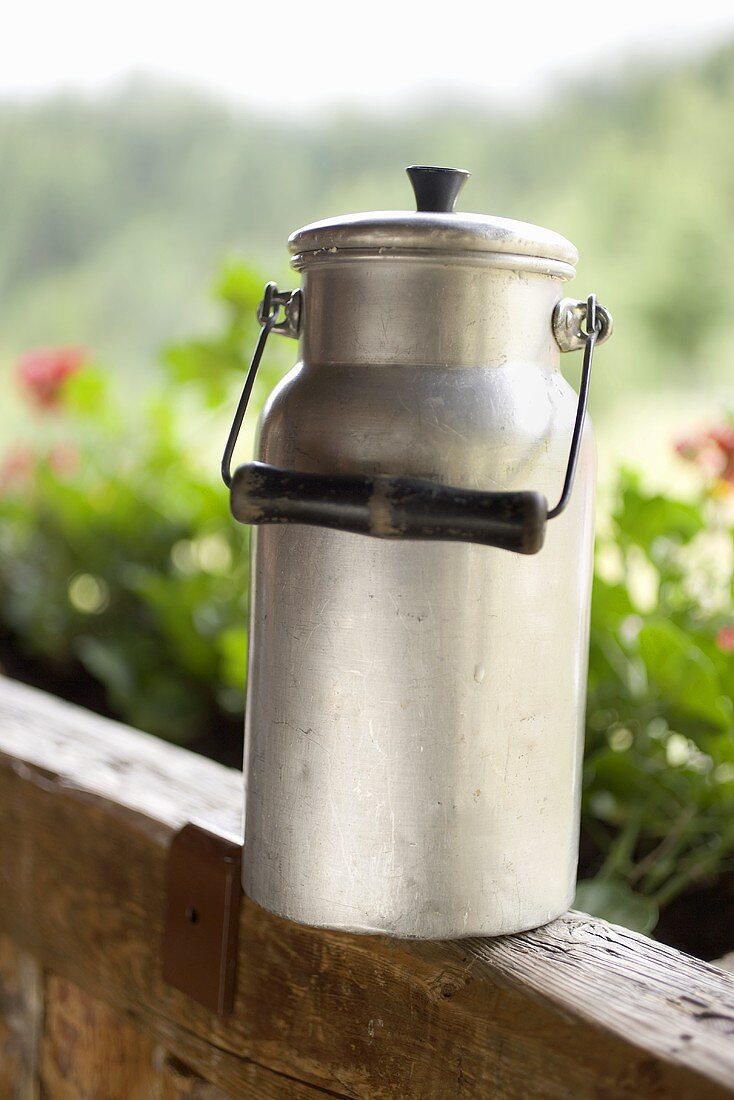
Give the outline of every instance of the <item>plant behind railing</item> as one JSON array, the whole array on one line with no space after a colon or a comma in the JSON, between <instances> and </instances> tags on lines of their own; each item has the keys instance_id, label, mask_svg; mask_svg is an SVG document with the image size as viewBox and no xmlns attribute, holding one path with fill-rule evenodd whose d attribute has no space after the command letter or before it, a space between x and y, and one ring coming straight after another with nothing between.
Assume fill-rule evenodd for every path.
<instances>
[{"instance_id":1,"label":"plant behind railing","mask_svg":"<svg viewBox=\"0 0 734 1100\"><path fill-rule=\"evenodd\" d=\"M593 599L585 766L584 831L598 852L596 878L580 885L576 904L642 930L654 928L659 910L692 885L734 866L734 628L732 624L732 463L734 432L728 425L680 448L685 457L713 463L695 502L645 492L635 474L622 472L609 534L599 536Z\"/></svg>"}]
</instances>

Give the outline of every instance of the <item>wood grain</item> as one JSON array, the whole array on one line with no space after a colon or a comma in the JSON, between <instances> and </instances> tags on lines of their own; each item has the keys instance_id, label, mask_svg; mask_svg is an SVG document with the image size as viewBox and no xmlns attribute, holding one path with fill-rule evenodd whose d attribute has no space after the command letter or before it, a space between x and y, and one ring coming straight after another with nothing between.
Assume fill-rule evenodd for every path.
<instances>
[{"instance_id":1,"label":"wood grain","mask_svg":"<svg viewBox=\"0 0 734 1100\"><path fill-rule=\"evenodd\" d=\"M46 984L46 1006L44 1032L40 1050L40 1081L44 1096L58 1100L179 1100L192 1097L202 1100L229 1100L222 1091L205 1081L177 1059L169 1055L157 1044L122 1015L67 980L50 975Z\"/></svg>"},{"instance_id":2,"label":"wood grain","mask_svg":"<svg viewBox=\"0 0 734 1100\"><path fill-rule=\"evenodd\" d=\"M469 1098L696 1098L734 1096L734 979L722 971L601 921L573 913L536 932L494 940L418 943L313 930L273 917L245 899L241 912L237 1001L233 1017L220 1020L161 981L160 954L166 848L172 833L188 819L231 833L239 828L240 775L20 686L0 681L0 926L51 970L106 1003L197 1075L233 1096L258 1097Z\"/></svg>"},{"instance_id":3,"label":"wood grain","mask_svg":"<svg viewBox=\"0 0 734 1100\"><path fill-rule=\"evenodd\" d=\"M21 950L5 936L0 936L0 1100L38 1100L37 1051L42 1023L43 979L39 966L29 954Z\"/></svg>"}]
</instances>

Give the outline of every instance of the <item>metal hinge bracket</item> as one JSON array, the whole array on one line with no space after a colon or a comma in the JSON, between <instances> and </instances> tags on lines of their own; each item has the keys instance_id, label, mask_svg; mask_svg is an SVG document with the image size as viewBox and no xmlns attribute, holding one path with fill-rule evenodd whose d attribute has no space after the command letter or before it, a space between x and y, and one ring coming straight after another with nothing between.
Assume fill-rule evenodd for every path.
<instances>
[{"instance_id":1,"label":"metal hinge bracket","mask_svg":"<svg viewBox=\"0 0 734 1100\"><path fill-rule=\"evenodd\" d=\"M187 824L173 837L168 854L166 874L166 905L162 953L163 975L165 981L220 1015L230 1014L234 1005L240 899L242 846L236 840L208 831L194 824Z\"/></svg>"}]
</instances>

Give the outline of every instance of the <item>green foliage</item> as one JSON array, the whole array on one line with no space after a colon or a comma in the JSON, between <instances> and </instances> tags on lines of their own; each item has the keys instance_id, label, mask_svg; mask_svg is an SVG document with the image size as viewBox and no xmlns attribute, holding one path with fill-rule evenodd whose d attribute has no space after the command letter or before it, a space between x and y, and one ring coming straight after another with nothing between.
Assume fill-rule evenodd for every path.
<instances>
[{"instance_id":1,"label":"green foliage","mask_svg":"<svg viewBox=\"0 0 734 1100\"><path fill-rule=\"evenodd\" d=\"M224 402L230 410L245 368L244 349L255 333L254 314L263 282L248 268L231 264L225 271L217 291L226 315L222 333L211 340L176 346L164 355L168 370L133 416L120 414L125 391L106 372L88 367L64 381L56 412L46 412L36 436L48 435L57 441L33 452L13 450L4 459L4 491L0 500L0 623L27 652L57 668L78 663L105 688L111 709L127 722L182 743L216 726L217 720L242 710L245 667L248 560L245 529L230 520L227 494L216 476L217 464L193 445L181 426L197 424L210 404ZM226 426L217 422L213 437L224 442Z\"/></svg>"},{"instance_id":2,"label":"green foliage","mask_svg":"<svg viewBox=\"0 0 734 1100\"><path fill-rule=\"evenodd\" d=\"M635 475L622 474L610 532L598 541L598 565L593 594L583 815L584 834L595 852L596 877L579 885L576 905L646 932L655 926L658 910L688 888L734 866L734 822L731 811L734 794L734 633L731 629L732 532L725 507L705 492L696 504L645 492Z\"/></svg>"},{"instance_id":3,"label":"green foliage","mask_svg":"<svg viewBox=\"0 0 734 1100\"><path fill-rule=\"evenodd\" d=\"M575 901L575 906L585 912L602 916L608 921L645 933L651 932L657 921L659 913L658 908L653 900L635 892L619 879L599 877L578 883Z\"/></svg>"}]
</instances>

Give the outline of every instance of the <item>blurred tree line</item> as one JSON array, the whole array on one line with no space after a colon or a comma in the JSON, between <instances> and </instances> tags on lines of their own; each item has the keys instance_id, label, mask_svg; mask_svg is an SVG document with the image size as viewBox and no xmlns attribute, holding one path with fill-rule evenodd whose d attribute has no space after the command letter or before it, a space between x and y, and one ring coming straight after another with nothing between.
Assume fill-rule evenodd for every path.
<instances>
[{"instance_id":1,"label":"blurred tree line","mask_svg":"<svg viewBox=\"0 0 734 1100\"><path fill-rule=\"evenodd\" d=\"M539 222L568 235L581 249L578 294L594 289L615 313L618 333L595 383L596 405L634 380L634 385L725 379L734 347L734 270L728 260L734 240L734 45L711 57L568 87L532 110L502 113L470 102L431 103L395 114L370 117L346 111L318 119L256 116L191 91L139 81L104 99L67 95L29 103L4 102L0 112L0 361L35 343L85 343L101 358L134 372L160 344L208 322L206 286L223 253L238 251L275 278L287 279L286 236L301 224L328 215L362 209L411 207L411 195L401 168L409 162L453 164L474 172L462 200L464 208Z\"/></svg>"}]
</instances>

